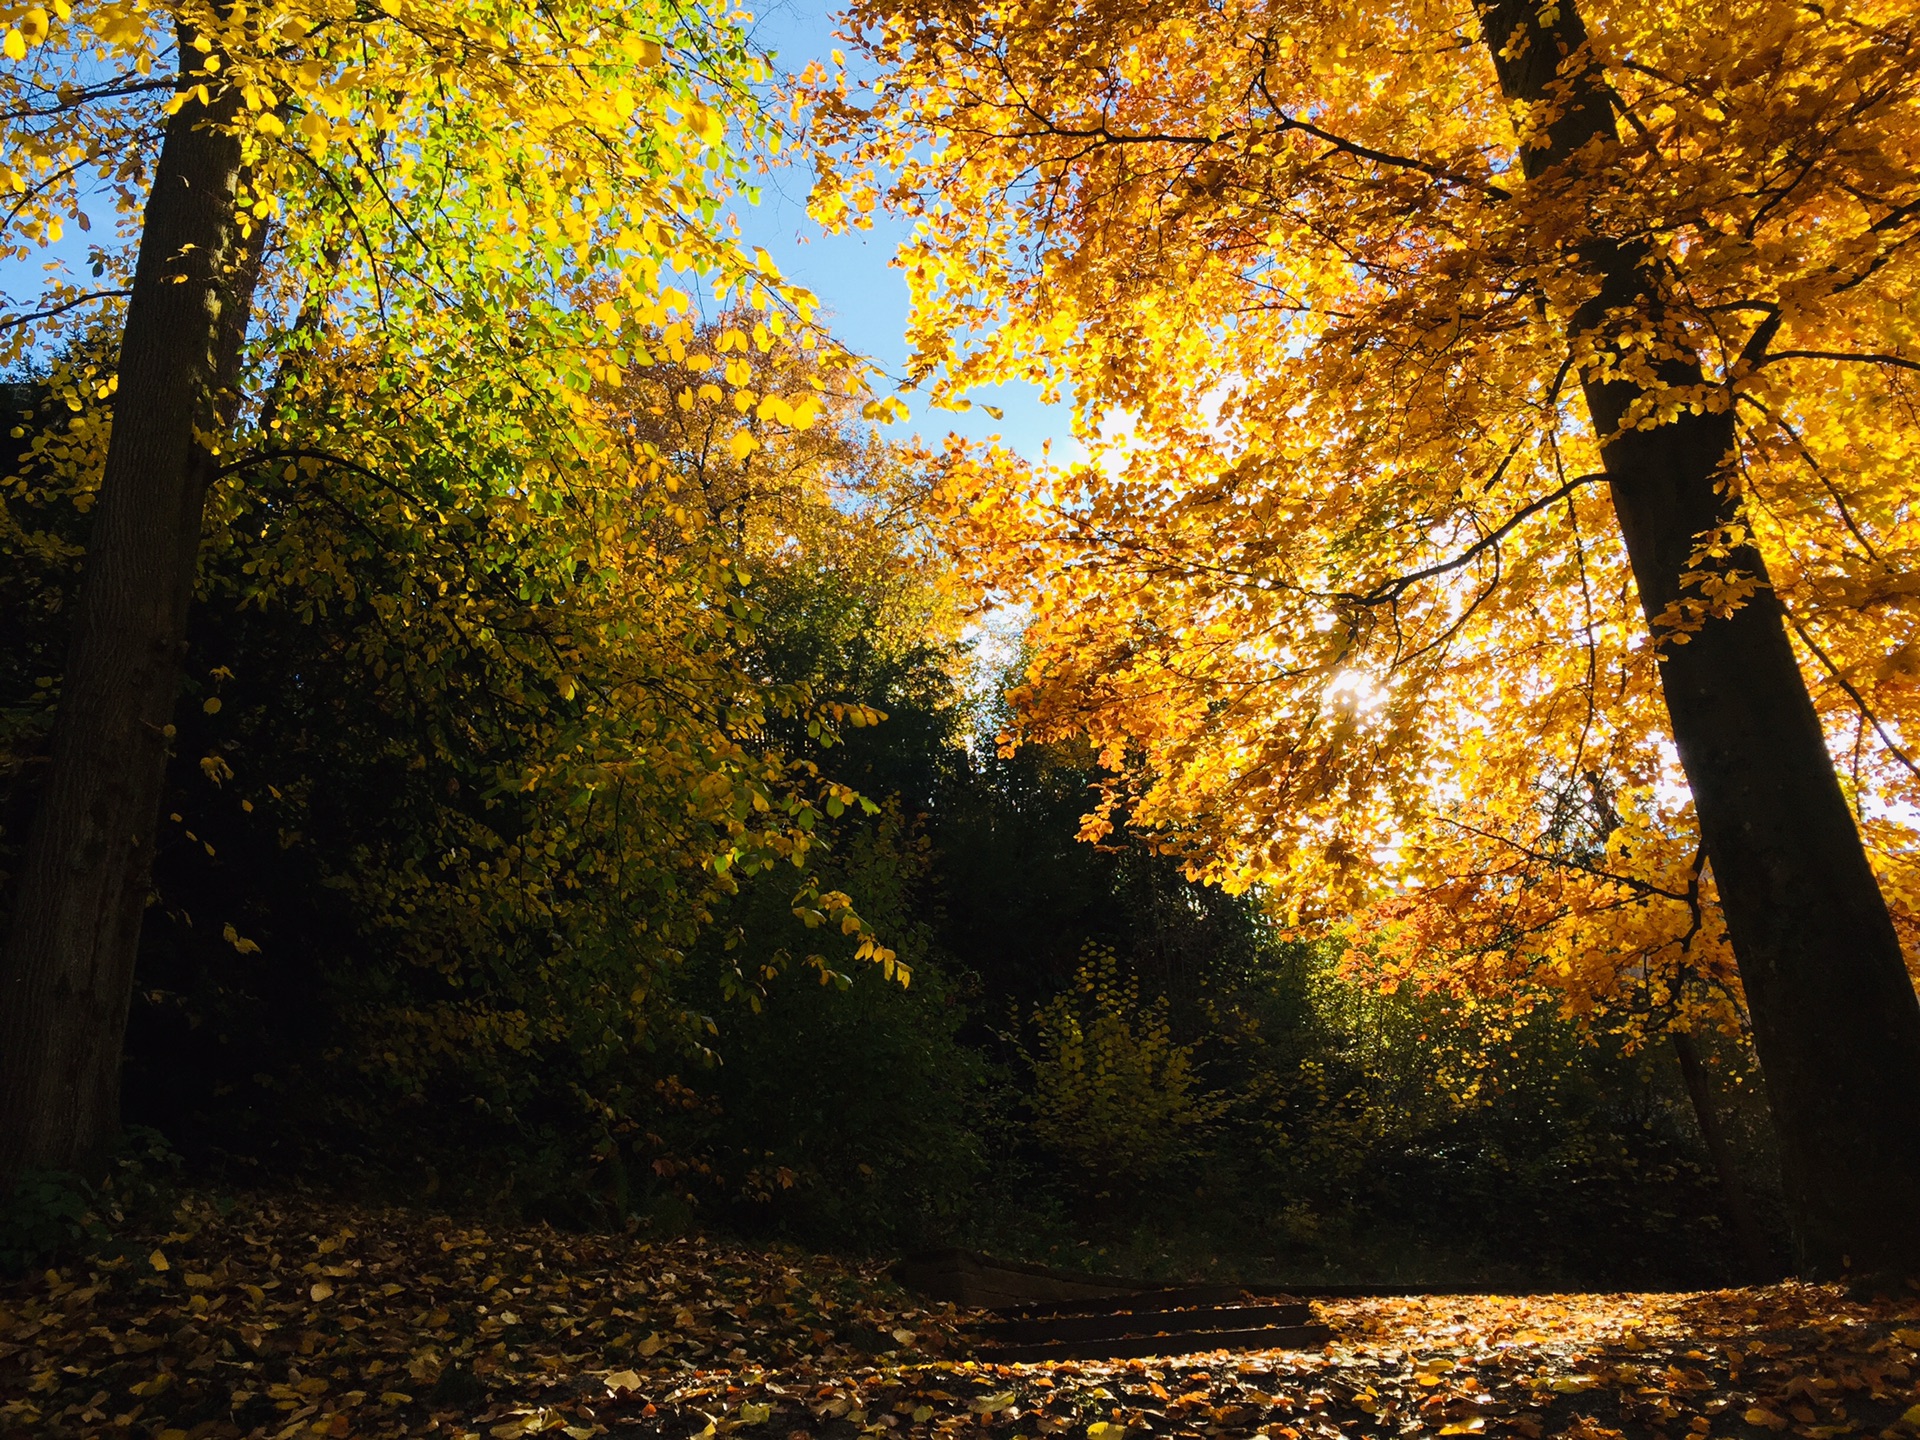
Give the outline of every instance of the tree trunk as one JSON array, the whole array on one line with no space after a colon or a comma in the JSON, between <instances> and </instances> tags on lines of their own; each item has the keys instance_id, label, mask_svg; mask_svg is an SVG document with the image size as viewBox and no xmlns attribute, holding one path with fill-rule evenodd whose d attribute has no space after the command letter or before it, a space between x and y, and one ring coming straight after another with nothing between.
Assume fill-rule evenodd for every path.
<instances>
[{"instance_id":1,"label":"tree trunk","mask_svg":"<svg viewBox=\"0 0 1920 1440\"><path fill-rule=\"evenodd\" d=\"M1719 1182L1727 1219L1735 1241L1743 1278L1752 1283L1777 1278L1771 1250L1755 1218L1716 1111L1704 1066L1692 1034L1675 1030L1670 1036L1682 1076L1707 1151Z\"/></svg>"},{"instance_id":2,"label":"tree trunk","mask_svg":"<svg viewBox=\"0 0 1920 1440\"><path fill-rule=\"evenodd\" d=\"M149 877L207 489L217 462L206 445L231 425L238 366L261 255L263 224L242 235L240 141L221 127L239 111L237 98L226 94L208 106L189 101L168 123L149 200L121 344L111 437L94 514L54 732L51 763L18 879L11 930L0 963L0 1184L28 1169L85 1169L97 1161L117 1130L121 1052Z\"/></svg>"},{"instance_id":3,"label":"tree trunk","mask_svg":"<svg viewBox=\"0 0 1920 1440\"><path fill-rule=\"evenodd\" d=\"M1811 1273L1920 1271L1920 1002L1841 787L1759 551L1741 544L1713 566L1757 578L1761 587L1744 605L1662 645L1659 674L1744 987L1782 1158L1800 1265ZM1632 381L1589 376L1584 389L1643 609L1656 630L1669 607L1698 593L1687 584L1696 537L1739 519L1739 499L1731 480L1736 438L1731 410L1686 414L1647 428L1620 428L1644 390ZM1547 113L1548 123L1521 155L1534 205L1594 157L1572 158L1587 144L1603 149L1618 139L1603 77L1588 63L1584 25L1571 0L1496 0L1481 7L1484 34L1505 98ZM1596 293L1572 318L1573 333L1602 356L1621 353L1612 336L1661 318L1659 289L1637 243L1600 236L1584 240L1567 258L1595 280ZM1702 366L1690 357L1661 363L1662 385L1702 385Z\"/></svg>"}]
</instances>

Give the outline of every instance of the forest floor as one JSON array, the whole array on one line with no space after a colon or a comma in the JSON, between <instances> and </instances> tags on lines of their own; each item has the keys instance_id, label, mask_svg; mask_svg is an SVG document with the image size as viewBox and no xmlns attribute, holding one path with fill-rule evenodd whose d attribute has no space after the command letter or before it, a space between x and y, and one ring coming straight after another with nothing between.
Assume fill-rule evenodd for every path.
<instances>
[{"instance_id":1,"label":"forest floor","mask_svg":"<svg viewBox=\"0 0 1920 1440\"><path fill-rule=\"evenodd\" d=\"M958 1311L919 1304L868 1268L783 1250L683 1239L664 1242L563 1234L545 1228L491 1229L407 1212L352 1209L281 1199L228 1202L189 1198L166 1230L122 1238L97 1256L0 1289L0 1437L128 1436L149 1440L425 1436L501 1440L551 1431L657 1440L863 1440L1252 1440L1337 1440L1425 1434L1584 1440L1770 1440L1773 1435L1914 1440L1920 1423L1920 1298L1854 1302L1839 1289L1793 1284L1707 1293L1436 1297L1318 1303L1335 1339L1317 1350L1198 1355L1166 1360L1003 1366L966 1361Z\"/></svg>"}]
</instances>

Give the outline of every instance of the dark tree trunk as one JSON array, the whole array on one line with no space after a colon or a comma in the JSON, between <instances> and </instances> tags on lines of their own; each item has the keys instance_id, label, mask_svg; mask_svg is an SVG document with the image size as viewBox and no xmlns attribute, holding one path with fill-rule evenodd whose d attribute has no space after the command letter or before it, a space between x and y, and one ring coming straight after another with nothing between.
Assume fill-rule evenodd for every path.
<instances>
[{"instance_id":1,"label":"dark tree trunk","mask_svg":"<svg viewBox=\"0 0 1920 1440\"><path fill-rule=\"evenodd\" d=\"M1743 1279L1755 1282L1777 1278L1771 1249L1754 1216L1733 1155L1719 1121L1704 1064L1692 1034L1675 1030L1670 1037L1700 1132L1722 1192L1722 1201L1738 1254Z\"/></svg>"},{"instance_id":2,"label":"dark tree trunk","mask_svg":"<svg viewBox=\"0 0 1920 1440\"><path fill-rule=\"evenodd\" d=\"M239 107L231 95L204 106L190 100L168 123L144 224L121 345L112 433L94 514L53 738L52 759L17 884L11 930L0 958L0 1182L30 1168L85 1169L97 1160L117 1129L121 1053L150 869L207 489L216 463L205 442L231 426L238 366L260 260L262 225L243 237L235 192L242 176L240 142L220 127Z\"/></svg>"},{"instance_id":3,"label":"dark tree trunk","mask_svg":"<svg viewBox=\"0 0 1920 1440\"><path fill-rule=\"evenodd\" d=\"M1761 589L1738 608L1662 645L1659 673L1744 986L1782 1158L1800 1265L1818 1275L1843 1270L1920 1273L1920 1004L1837 776L1760 553L1744 543L1713 566L1757 578ZM1738 520L1739 500L1730 478L1736 431L1731 412L1687 413L1648 428L1621 429L1643 388L1628 380L1585 377L1584 390L1642 604L1650 624L1698 592L1685 585L1697 537ZM1539 205L1617 138L1604 79L1587 63L1585 27L1572 1L1496 0L1481 7L1485 39L1506 98L1549 112L1541 144L1522 151L1532 204ZM1595 281L1595 294L1573 317L1572 330L1601 355L1620 352L1612 337L1623 327L1661 322L1659 289L1634 240L1593 235L1567 255ZM1697 360L1669 359L1659 367L1662 385L1701 385Z\"/></svg>"}]
</instances>

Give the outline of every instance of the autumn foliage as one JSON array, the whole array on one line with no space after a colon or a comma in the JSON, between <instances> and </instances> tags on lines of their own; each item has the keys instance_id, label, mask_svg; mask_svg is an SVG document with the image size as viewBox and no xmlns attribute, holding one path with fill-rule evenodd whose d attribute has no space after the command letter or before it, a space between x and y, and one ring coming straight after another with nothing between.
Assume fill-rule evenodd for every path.
<instances>
[{"instance_id":1,"label":"autumn foliage","mask_svg":"<svg viewBox=\"0 0 1920 1440\"><path fill-rule=\"evenodd\" d=\"M1559 199L1533 198L1513 168L1514 134L1465 11L1435 6L1389 25L1368 11L1161 10L1026 4L1013 11L866 8L876 55L894 67L875 116L939 135L929 154L871 147L901 164L891 195L924 219L909 257L920 362L938 394L1013 376L1071 389L1092 461L1036 474L1008 453L955 457L948 492L957 533L991 591L1032 606L1031 733L1090 733L1118 776L1107 806L1228 886L1270 885L1301 921L1361 920L1354 960L1381 974L1496 993L1536 984L1561 993L1571 1011L1677 1025L1731 1022L1738 993L1633 594L1590 434L1570 421L1574 364L1549 317L1575 305ZM1678 288L1667 318L1719 366L1709 387L1658 403L1734 408L1741 438L1737 475L1892 905L1910 931L1912 766L1899 740L1911 700L1904 601L1912 275L1905 204L1914 82L1907 17L1869 9L1819 19L1761 4L1740 19L1597 8L1590 21L1626 125L1605 192L1620 224L1652 237Z\"/></svg>"},{"instance_id":2,"label":"autumn foliage","mask_svg":"<svg viewBox=\"0 0 1920 1440\"><path fill-rule=\"evenodd\" d=\"M857 59L783 76L732 4L94 1L0 12L0 257L8 266L0 513L0 880L0 1269L67 1266L14 1295L0 1361L33 1373L20 1424L348 1434L484 1424L491 1431L794 1427L892 1429L1168 1427L1438 1421L1443 1434L1711 1422L1748 1361L1681 1350L1686 1326L1838 1325L1850 1357L1828 1386L1744 1396L1762 1429L1892 1426L1898 1317L1809 1290L1661 1310L1663 1381L1632 1370L1637 1331L1604 1301L1553 1313L1532 1379L1496 1375L1526 1318L1478 1308L1457 1368L1390 1352L1375 1327L1438 1324L1418 1308L1345 1311L1341 1351L1233 1396L1173 1373L1102 1372L1109 1390L925 1389L951 1327L923 1314L844 1342L879 1365L856 1383L804 1265L740 1280L728 1320L695 1314L675 1275L603 1241L496 1240L463 1221L354 1221L257 1194L241 1221L194 1191L114 1216L123 1096L139 1144L218 1186L312 1185L657 1240L710 1226L864 1250L961 1241L1155 1270L1701 1282L1779 1274L1789 1231L1808 1270L1905 1266L1920 1183L1920 894L1913 566L1920 32L1907 8L1586 4L860 0L845 22ZM958 409L978 386L1025 380L1069 407L1083 454L1064 461L888 432L908 408L736 222L797 151L826 227L911 221L908 389ZM141 1330L60 1328L94 1303L207 1326L137 1375ZM685 1313L581 1301L560 1269L686 1300ZM1619 1375L1617 1407L1569 1413ZM673 1267L724 1263L688 1239Z\"/></svg>"},{"instance_id":3,"label":"autumn foliage","mask_svg":"<svg viewBox=\"0 0 1920 1440\"><path fill-rule=\"evenodd\" d=\"M1407 7L862 4L853 18L881 75L870 96L821 90L853 163L824 186L819 212L854 222L879 193L917 220L903 263L914 292L915 374L941 399L1013 378L1071 397L1087 461L1038 469L1003 451L953 451L942 496L984 594L1031 612L1025 734L1090 737L1112 777L1084 832L1097 840L1124 817L1210 882L1269 890L1292 921L1346 934L1356 974L1490 998L1553 997L1567 1013L1639 1034L1754 1025L1796 1174L1866 1165L1845 1188L1912 1195L1920 1173L1905 1146L1920 1095L1920 1016L1899 968L1915 954L1910 570L1916 95L1914 19L1903 6L1866 4L1813 13L1767 1L1736 7L1425 5ZM1844 1118L1813 1119L1823 1084L1897 1117L1869 1151L1901 1161L1811 1159ZM1815 994L1859 996L1859 1011L1813 1021ZM1866 1049L1881 1081L1839 1078Z\"/></svg>"}]
</instances>

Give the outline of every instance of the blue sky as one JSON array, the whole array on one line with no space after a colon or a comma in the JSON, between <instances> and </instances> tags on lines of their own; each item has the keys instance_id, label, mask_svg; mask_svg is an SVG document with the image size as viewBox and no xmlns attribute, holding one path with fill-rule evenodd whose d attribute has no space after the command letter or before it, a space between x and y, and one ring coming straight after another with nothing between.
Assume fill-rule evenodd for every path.
<instances>
[{"instance_id":1,"label":"blue sky","mask_svg":"<svg viewBox=\"0 0 1920 1440\"><path fill-rule=\"evenodd\" d=\"M805 214L806 174L799 168L770 176L759 207L743 207L739 215L747 243L765 247L788 276L816 293L838 338L898 378L906 358L907 287L903 275L889 264L909 227L884 215L867 231L835 236L823 235ZM1019 452L1038 460L1043 443L1051 440L1056 461L1078 456L1064 407L1043 406L1032 387L1017 385L977 394L974 399L1001 407L1005 419L995 420L980 409L962 413L929 410L915 395L903 396L913 412L908 426L933 441L950 430L975 439L998 435ZM755 41L775 52L781 70L796 71L812 58L826 60L835 47L833 11L842 0L766 0L755 8ZM71 225L61 241L27 262L0 263L0 310L22 309L41 286L43 264L58 260L83 275L88 237Z\"/></svg>"},{"instance_id":2,"label":"blue sky","mask_svg":"<svg viewBox=\"0 0 1920 1440\"><path fill-rule=\"evenodd\" d=\"M788 277L816 293L838 338L898 378L906 358L907 287L903 274L889 265L897 247L907 238L908 226L888 217L877 218L869 231L824 236L805 214L806 176L797 171L771 177L759 206L741 211L742 228L749 244L765 246ZM979 409L958 414L927 409L912 395L903 396L913 411L912 427L931 440L950 430L976 439L997 435L1021 453L1037 460L1043 443L1051 439L1055 461L1078 455L1064 406L1043 406L1032 386L1011 385L977 393L973 399L1002 408L1005 418L997 421ZM838 0L765 0L755 8L755 41L775 52L780 69L797 72L810 59L827 60L836 43L833 34Z\"/></svg>"}]
</instances>

